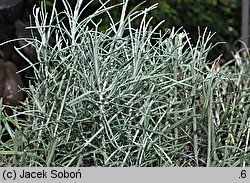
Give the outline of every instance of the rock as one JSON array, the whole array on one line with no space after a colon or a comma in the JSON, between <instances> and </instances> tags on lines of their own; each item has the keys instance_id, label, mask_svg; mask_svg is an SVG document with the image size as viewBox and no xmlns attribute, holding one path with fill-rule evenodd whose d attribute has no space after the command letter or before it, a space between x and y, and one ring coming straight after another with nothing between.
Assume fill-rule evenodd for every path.
<instances>
[{"instance_id":1,"label":"rock","mask_svg":"<svg viewBox=\"0 0 250 183\"><path fill-rule=\"evenodd\" d=\"M23 0L0 0L0 9L1 23L4 24L8 24L12 23L20 17L21 11Z\"/></svg>"},{"instance_id":2,"label":"rock","mask_svg":"<svg viewBox=\"0 0 250 183\"><path fill-rule=\"evenodd\" d=\"M12 39L16 38L14 36L14 26L8 25L3 25L5 26L0 26L0 43L2 43L11 39ZM3 60L9 60L12 54L14 45L13 43L7 43L9 44L5 44L0 47L1 51L0 55Z\"/></svg>"},{"instance_id":3,"label":"rock","mask_svg":"<svg viewBox=\"0 0 250 183\"><path fill-rule=\"evenodd\" d=\"M22 101L24 100L24 92L20 90L20 87L24 87L23 82L20 74L16 74L17 70L18 72L16 65L10 61L5 62L2 60L0 60L0 97L4 98L3 99L3 103L9 105L17 105Z\"/></svg>"}]
</instances>

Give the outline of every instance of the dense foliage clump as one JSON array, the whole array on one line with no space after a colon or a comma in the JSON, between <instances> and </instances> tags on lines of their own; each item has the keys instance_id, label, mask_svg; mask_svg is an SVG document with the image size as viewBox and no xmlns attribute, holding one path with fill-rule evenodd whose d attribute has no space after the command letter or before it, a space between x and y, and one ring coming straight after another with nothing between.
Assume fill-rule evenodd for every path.
<instances>
[{"instance_id":1,"label":"dense foliage clump","mask_svg":"<svg viewBox=\"0 0 250 183\"><path fill-rule=\"evenodd\" d=\"M198 29L197 41L191 41L185 30L170 29L161 32L163 22L151 27L152 18L148 18L148 13L156 8L155 4L143 10L135 9L127 13L128 1L114 6L103 4L92 14L82 19L81 12L88 7L81 5L83 1L78 0L74 10L63 0L65 10L59 14L54 5L49 17L43 7L34 10L35 29L40 33L41 40L33 39L27 39L28 44L36 48L38 63L27 60L34 71L34 79L24 91L29 95L23 107L15 111L13 116L7 117L1 112L1 118L12 138L6 143L2 142L0 152L5 158L3 166L11 164L18 166L249 166L249 160L249 100L249 66L248 55L243 59L237 53L234 59L236 66L232 67L225 65L220 68L216 65L220 58L214 60L211 67L208 62L208 54L216 45L210 43L213 34L206 29L202 30ZM105 14L109 16L111 24L105 31L100 27L100 18ZM119 21L115 21L110 14L110 10L122 6ZM16 132L8 130L6 120L11 120L17 127ZM48 44L51 36L55 36L55 45ZM133 22L140 22L137 27Z\"/></svg>"}]
</instances>

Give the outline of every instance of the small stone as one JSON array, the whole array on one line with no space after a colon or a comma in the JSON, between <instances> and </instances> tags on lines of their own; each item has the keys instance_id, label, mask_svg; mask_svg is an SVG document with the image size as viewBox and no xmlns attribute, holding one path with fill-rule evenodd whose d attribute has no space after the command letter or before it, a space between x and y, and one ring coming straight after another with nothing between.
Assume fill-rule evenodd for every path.
<instances>
[{"instance_id":1,"label":"small stone","mask_svg":"<svg viewBox=\"0 0 250 183\"><path fill-rule=\"evenodd\" d=\"M24 92L20 90L24 85L20 74L16 74L17 70L18 71L16 66L13 62L9 61L5 62L2 60L0 60L0 97L4 98L3 99L4 104L11 105L18 105L24 98Z\"/></svg>"}]
</instances>

